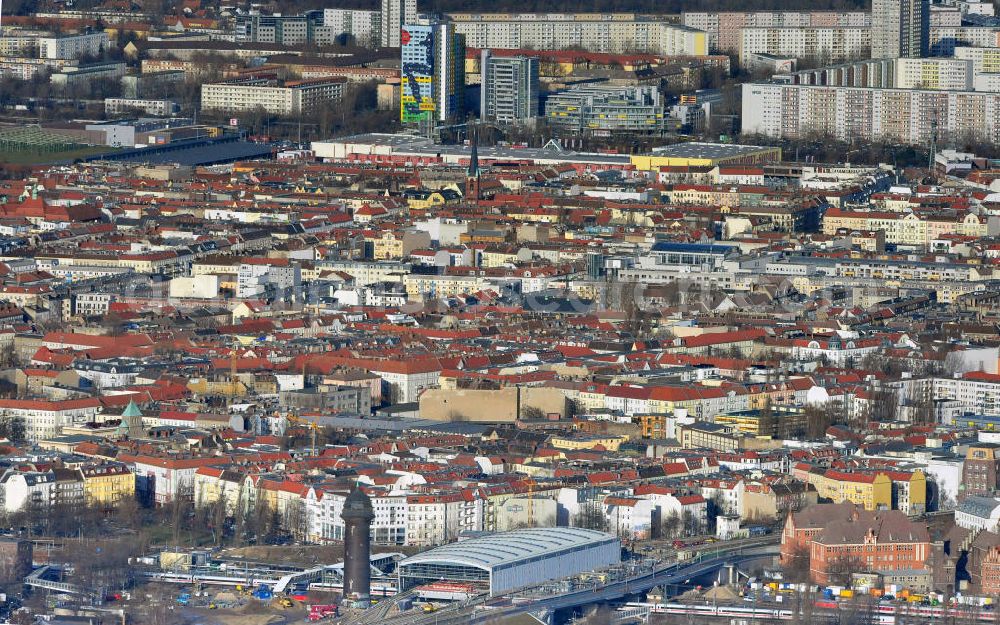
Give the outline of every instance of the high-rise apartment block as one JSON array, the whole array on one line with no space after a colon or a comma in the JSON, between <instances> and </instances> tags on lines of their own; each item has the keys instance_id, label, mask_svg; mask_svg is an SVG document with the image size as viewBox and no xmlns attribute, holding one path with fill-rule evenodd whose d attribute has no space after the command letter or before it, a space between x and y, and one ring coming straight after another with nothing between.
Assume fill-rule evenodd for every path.
<instances>
[{"instance_id":1,"label":"high-rise apartment block","mask_svg":"<svg viewBox=\"0 0 1000 625\"><path fill-rule=\"evenodd\" d=\"M894 87L905 89L922 89L952 91L962 91L977 90L974 86L974 65L972 61L952 58L900 58L894 60Z\"/></svg>"},{"instance_id":2,"label":"high-rise apartment block","mask_svg":"<svg viewBox=\"0 0 1000 625\"><path fill-rule=\"evenodd\" d=\"M447 15L458 33L464 35L468 46L480 49L521 49L558 50L575 48L594 52L623 54L636 52L674 56L703 56L708 54L708 42L706 33L694 28L634 14L546 13L452 13Z\"/></svg>"},{"instance_id":3,"label":"high-rise apartment block","mask_svg":"<svg viewBox=\"0 0 1000 625\"><path fill-rule=\"evenodd\" d=\"M499 57L484 49L481 54L481 118L508 124L524 121L539 116L539 58L519 56L511 57Z\"/></svg>"},{"instance_id":4,"label":"high-rise apartment block","mask_svg":"<svg viewBox=\"0 0 1000 625\"><path fill-rule=\"evenodd\" d=\"M402 43L400 38L404 25L414 23L417 18L417 5L416 0L382 0L380 24L381 28L381 46L386 47L400 47Z\"/></svg>"},{"instance_id":5,"label":"high-rise apartment block","mask_svg":"<svg viewBox=\"0 0 1000 625\"><path fill-rule=\"evenodd\" d=\"M291 46L304 44L310 42L311 22L319 21L319 13L310 15L262 15L258 14L237 16L235 23L235 41L240 42L251 42L270 43Z\"/></svg>"},{"instance_id":6,"label":"high-rise apartment block","mask_svg":"<svg viewBox=\"0 0 1000 625\"><path fill-rule=\"evenodd\" d=\"M401 122L406 123L416 123L427 120L442 122L459 118L464 111L464 99L465 81L464 72L465 50L464 38L456 33L451 23L435 21L405 25L400 33L401 49Z\"/></svg>"},{"instance_id":7,"label":"high-rise apartment block","mask_svg":"<svg viewBox=\"0 0 1000 625\"><path fill-rule=\"evenodd\" d=\"M348 37L359 45L374 47L380 45L382 36L381 19L381 12L377 11L346 9L328 9L323 10L323 30L327 32L332 41L342 41Z\"/></svg>"},{"instance_id":8,"label":"high-rise apartment block","mask_svg":"<svg viewBox=\"0 0 1000 625\"><path fill-rule=\"evenodd\" d=\"M753 54L765 54L784 57L811 59L821 64L840 63L857 58L868 58L871 47L870 28L858 26L835 26L833 27L749 27L743 29L739 51L741 65L746 66Z\"/></svg>"},{"instance_id":9,"label":"high-rise apartment block","mask_svg":"<svg viewBox=\"0 0 1000 625\"><path fill-rule=\"evenodd\" d=\"M891 140L909 144L924 144L937 132L939 136L950 136L960 140L968 138L995 142L1000 140L1000 93L973 91L950 91L910 88L771 83L745 83L742 88L742 133L785 138L801 138L811 136L833 136L843 140L879 141Z\"/></svg>"},{"instance_id":10,"label":"high-rise apartment block","mask_svg":"<svg viewBox=\"0 0 1000 625\"><path fill-rule=\"evenodd\" d=\"M792 72L773 81L777 83L813 86L913 89L947 91L997 91L979 86L981 78L996 75L1000 65L1000 50L989 48L959 48L955 57L900 58L892 59L870 59L849 63Z\"/></svg>"},{"instance_id":11,"label":"high-rise apartment block","mask_svg":"<svg viewBox=\"0 0 1000 625\"><path fill-rule=\"evenodd\" d=\"M988 25L972 25L957 26L931 26L929 33L929 54L936 56L952 56L960 47L993 48L1000 47L1000 28Z\"/></svg>"},{"instance_id":12,"label":"high-rise apartment block","mask_svg":"<svg viewBox=\"0 0 1000 625\"><path fill-rule=\"evenodd\" d=\"M960 46L954 49L953 53L954 59L959 59L972 61L973 67L975 73L1000 73L1000 48L996 47L982 47Z\"/></svg>"},{"instance_id":13,"label":"high-rise apartment block","mask_svg":"<svg viewBox=\"0 0 1000 625\"><path fill-rule=\"evenodd\" d=\"M925 57L928 53L930 18L930 7L929 0L873 0L872 9L872 58Z\"/></svg>"},{"instance_id":14,"label":"high-rise apartment block","mask_svg":"<svg viewBox=\"0 0 1000 625\"><path fill-rule=\"evenodd\" d=\"M57 35L37 38L38 58L45 59L71 59L86 55L93 56L99 56L109 45L109 39L107 33L103 32L92 33Z\"/></svg>"},{"instance_id":15,"label":"high-rise apartment block","mask_svg":"<svg viewBox=\"0 0 1000 625\"><path fill-rule=\"evenodd\" d=\"M871 13L864 11L841 12L831 11L760 11L756 12L685 12L682 17L682 24L703 31L707 34L710 51L734 54L739 53L744 29L753 28L767 29L786 28L794 29L803 28L868 28L871 24Z\"/></svg>"}]
</instances>

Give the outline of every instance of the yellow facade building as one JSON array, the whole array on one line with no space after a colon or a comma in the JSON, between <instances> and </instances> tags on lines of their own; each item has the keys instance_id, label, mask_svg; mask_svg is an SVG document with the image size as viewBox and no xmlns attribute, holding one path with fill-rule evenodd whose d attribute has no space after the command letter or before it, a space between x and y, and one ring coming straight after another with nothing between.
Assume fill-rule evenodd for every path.
<instances>
[{"instance_id":1,"label":"yellow facade building","mask_svg":"<svg viewBox=\"0 0 1000 625\"><path fill-rule=\"evenodd\" d=\"M124 500L135 499L135 476L125 464L112 463L85 467L81 469L83 479L84 495L88 505L103 506L114 505Z\"/></svg>"},{"instance_id":2,"label":"yellow facade building","mask_svg":"<svg viewBox=\"0 0 1000 625\"><path fill-rule=\"evenodd\" d=\"M600 446L609 451L617 452L622 443L629 441L628 436L622 435L584 435L580 436L554 437L550 440L550 444L557 449L574 450L581 450L594 449Z\"/></svg>"},{"instance_id":3,"label":"yellow facade building","mask_svg":"<svg viewBox=\"0 0 1000 625\"><path fill-rule=\"evenodd\" d=\"M822 499L827 499L835 503L847 501L863 506L868 511L892 509L892 481L886 473L869 474L829 470L824 472L809 473L808 481L816 489L818 497Z\"/></svg>"},{"instance_id":4,"label":"yellow facade building","mask_svg":"<svg viewBox=\"0 0 1000 625\"><path fill-rule=\"evenodd\" d=\"M765 163L778 163L781 159L781 149L776 147L691 142L672 145L659 149L650 155L633 155L629 158L636 169L644 171L658 171L662 167L712 167L720 165L757 165Z\"/></svg>"},{"instance_id":5,"label":"yellow facade building","mask_svg":"<svg viewBox=\"0 0 1000 625\"><path fill-rule=\"evenodd\" d=\"M919 246L926 247L933 241L947 235L973 236L978 238L987 236L987 225L985 219L971 213L954 217L945 217L919 216L913 212L877 211L852 211L833 208L827 211L823 218L823 232L827 235L834 235L841 229L851 231L883 231L885 235L885 243L890 244Z\"/></svg>"}]
</instances>

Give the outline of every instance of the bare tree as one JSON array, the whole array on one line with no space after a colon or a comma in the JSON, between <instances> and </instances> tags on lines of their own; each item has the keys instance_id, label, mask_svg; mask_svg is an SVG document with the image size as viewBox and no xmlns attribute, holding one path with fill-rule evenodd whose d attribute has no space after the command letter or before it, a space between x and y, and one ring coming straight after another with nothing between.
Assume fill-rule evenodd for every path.
<instances>
[{"instance_id":1,"label":"bare tree","mask_svg":"<svg viewBox=\"0 0 1000 625\"><path fill-rule=\"evenodd\" d=\"M299 498L286 504L281 525L283 530L287 532L293 537L300 540L305 538L307 517L305 507L305 502Z\"/></svg>"},{"instance_id":2,"label":"bare tree","mask_svg":"<svg viewBox=\"0 0 1000 625\"><path fill-rule=\"evenodd\" d=\"M719 491L715 491L706 503L706 514L708 527L704 530L710 533L716 532L717 520L720 515L724 515L730 512L725 505L725 501L722 495Z\"/></svg>"},{"instance_id":3,"label":"bare tree","mask_svg":"<svg viewBox=\"0 0 1000 625\"><path fill-rule=\"evenodd\" d=\"M868 402L867 416L869 421L885 422L889 422L897 420L898 412L898 391L893 387L888 386L884 384L879 384L873 391Z\"/></svg>"},{"instance_id":4,"label":"bare tree","mask_svg":"<svg viewBox=\"0 0 1000 625\"><path fill-rule=\"evenodd\" d=\"M825 434L827 429L835 422L835 408L832 402L827 402L826 404L818 406L807 406L804 410L806 422L806 434L807 438L813 440L822 438Z\"/></svg>"},{"instance_id":5,"label":"bare tree","mask_svg":"<svg viewBox=\"0 0 1000 625\"><path fill-rule=\"evenodd\" d=\"M828 567L827 574L831 584L843 586L850 586L852 573L864 570L865 566L864 562L856 556L845 555L833 558Z\"/></svg>"},{"instance_id":6,"label":"bare tree","mask_svg":"<svg viewBox=\"0 0 1000 625\"><path fill-rule=\"evenodd\" d=\"M16 444L20 444L26 441L26 426L23 417L7 416L0 419L0 438L5 438Z\"/></svg>"},{"instance_id":7,"label":"bare tree","mask_svg":"<svg viewBox=\"0 0 1000 625\"><path fill-rule=\"evenodd\" d=\"M681 527L681 517L676 511L672 511L664 517L661 524L663 538L677 538Z\"/></svg>"},{"instance_id":8,"label":"bare tree","mask_svg":"<svg viewBox=\"0 0 1000 625\"><path fill-rule=\"evenodd\" d=\"M768 397L760 409L758 419L758 435L763 436L775 436L779 435L777 426L778 424L774 414L770 399Z\"/></svg>"},{"instance_id":9,"label":"bare tree","mask_svg":"<svg viewBox=\"0 0 1000 625\"><path fill-rule=\"evenodd\" d=\"M799 545L789 553L789 557L783 558L782 563L783 576L791 582L805 582L809 581L810 575L810 559L809 546L807 545Z\"/></svg>"},{"instance_id":10,"label":"bare tree","mask_svg":"<svg viewBox=\"0 0 1000 625\"><path fill-rule=\"evenodd\" d=\"M546 415L543 410L542 410L536 406L523 406L521 409L520 418L524 420L544 420Z\"/></svg>"},{"instance_id":11,"label":"bare tree","mask_svg":"<svg viewBox=\"0 0 1000 625\"><path fill-rule=\"evenodd\" d=\"M697 517L689 510L685 510L681 516L681 522L682 530L685 536L694 536L702 533L705 529L701 520Z\"/></svg>"},{"instance_id":12,"label":"bare tree","mask_svg":"<svg viewBox=\"0 0 1000 625\"><path fill-rule=\"evenodd\" d=\"M113 591L122 591L132 586L135 581L135 571L131 563L134 555L142 551L141 539L134 535L93 540L86 538L65 542L63 549L63 555L67 563L72 564L74 583L99 595L102 600L104 595Z\"/></svg>"},{"instance_id":13,"label":"bare tree","mask_svg":"<svg viewBox=\"0 0 1000 625\"><path fill-rule=\"evenodd\" d=\"M581 504L580 510L575 516L573 520L573 526L588 529L603 531L608 531L608 520L604 512L603 507L598 500L589 500Z\"/></svg>"},{"instance_id":14,"label":"bare tree","mask_svg":"<svg viewBox=\"0 0 1000 625\"><path fill-rule=\"evenodd\" d=\"M929 389L921 393L911 407L911 422L916 425L931 425L937 423L937 413L935 404Z\"/></svg>"}]
</instances>

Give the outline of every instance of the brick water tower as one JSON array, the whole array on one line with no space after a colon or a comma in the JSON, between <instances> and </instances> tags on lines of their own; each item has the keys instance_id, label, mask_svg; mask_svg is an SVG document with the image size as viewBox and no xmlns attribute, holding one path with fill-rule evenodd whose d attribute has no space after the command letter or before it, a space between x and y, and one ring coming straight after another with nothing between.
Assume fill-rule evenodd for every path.
<instances>
[{"instance_id":1,"label":"brick water tower","mask_svg":"<svg viewBox=\"0 0 1000 625\"><path fill-rule=\"evenodd\" d=\"M370 579L371 575L370 552L370 531L371 523L375 516L371 500L356 484L345 500L341 516L345 524L344 543L345 547L343 598L351 601L355 607L364 608L370 604Z\"/></svg>"}]
</instances>

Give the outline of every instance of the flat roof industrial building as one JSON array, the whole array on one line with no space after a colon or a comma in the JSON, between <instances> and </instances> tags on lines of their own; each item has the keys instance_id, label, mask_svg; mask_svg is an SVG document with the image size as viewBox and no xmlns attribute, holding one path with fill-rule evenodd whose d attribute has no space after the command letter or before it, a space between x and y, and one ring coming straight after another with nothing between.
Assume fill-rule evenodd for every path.
<instances>
[{"instance_id":1,"label":"flat roof industrial building","mask_svg":"<svg viewBox=\"0 0 1000 625\"><path fill-rule=\"evenodd\" d=\"M488 589L491 595L502 594L514 589L618 564L621 557L621 546L618 538L603 532L579 528L559 527L555 528L531 528L493 534L457 542L435 548L408 558L400 562L397 568L400 591L424 583L442 581L472 583Z\"/></svg>"},{"instance_id":2,"label":"flat roof industrial building","mask_svg":"<svg viewBox=\"0 0 1000 625\"><path fill-rule=\"evenodd\" d=\"M578 152L560 147L554 141L541 148L505 146L478 146L478 158L481 165L507 162L526 163L538 166L568 165L592 171L611 170L630 170L657 171L660 166L705 166L773 163L781 160L781 149L776 147L705 143L685 143L657 148L647 154L615 154ZM374 164L444 165L459 166L467 165L471 154L471 145L440 145L427 138L404 134L367 133L311 143L312 148L319 159L345 160Z\"/></svg>"},{"instance_id":3,"label":"flat roof industrial building","mask_svg":"<svg viewBox=\"0 0 1000 625\"><path fill-rule=\"evenodd\" d=\"M345 159L380 156L402 158L431 159L445 165L466 165L471 155L471 146L438 144L427 138L404 134L369 133L313 142L311 146L318 158ZM555 165L567 163L582 163L614 167L626 167L630 162L628 155L590 153L577 152L559 147L554 142L545 147L535 148L504 146L493 147L477 146L480 162L500 161L527 162L538 165Z\"/></svg>"}]
</instances>

